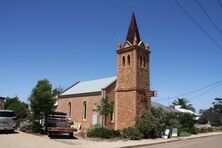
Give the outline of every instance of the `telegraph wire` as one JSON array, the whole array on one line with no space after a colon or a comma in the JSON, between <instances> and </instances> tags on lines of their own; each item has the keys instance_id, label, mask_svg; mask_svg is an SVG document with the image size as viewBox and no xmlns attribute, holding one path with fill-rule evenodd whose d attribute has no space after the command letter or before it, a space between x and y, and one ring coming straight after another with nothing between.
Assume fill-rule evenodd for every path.
<instances>
[{"instance_id":1,"label":"telegraph wire","mask_svg":"<svg viewBox=\"0 0 222 148\"><path fill-rule=\"evenodd\" d=\"M195 0L195 1L199 7L207 17L216 29L222 36L222 32L218 26L215 22L209 15L205 9L204 9L198 0Z\"/></svg>"},{"instance_id":2,"label":"telegraph wire","mask_svg":"<svg viewBox=\"0 0 222 148\"><path fill-rule=\"evenodd\" d=\"M218 86L222 85L222 80L219 80L219 81L212 83L208 85L194 90L180 94L176 96L165 98L157 100L154 101L160 101L165 100L169 99L168 100L180 97L185 96L196 93L197 92L201 92L199 91L204 90L211 87L216 85L216 86L220 85Z\"/></svg>"},{"instance_id":3,"label":"telegraph wire","mask_svg":"<svg viewBox=\"0 0 222 148\"><path fill-rule=\"evenodd\" d=\"M221 84L214 86L214 87L209 89L202 93L191 98L188 100L193 100L201 96L210 92L218 87L222 86L222 84Z\"/></svg>"},{"instance_id":4,"label":"telegraph wire","mask_svg":"<svg viewBox=\"0 0 222 148\"><path fill-rule=\"evenodd\" d=\"M217 0L218 3L221 8L222 6L222 2L219 0Z\"/></svg>"},{"instance_id":5,"label":"telegraph wire","mask_svg":"<svg viewBox=\"0 0 222 148\"><path fill-rule=\"evenodd\" d=\"M205 30L198 22L184 7L177 1L179 0L174 0L177 5L187 14L190 18L201 30L212 42L216 45L219 50L222 50L222 48L213 38L210 34L206 31Z\"/></svg>"}]
</instances>

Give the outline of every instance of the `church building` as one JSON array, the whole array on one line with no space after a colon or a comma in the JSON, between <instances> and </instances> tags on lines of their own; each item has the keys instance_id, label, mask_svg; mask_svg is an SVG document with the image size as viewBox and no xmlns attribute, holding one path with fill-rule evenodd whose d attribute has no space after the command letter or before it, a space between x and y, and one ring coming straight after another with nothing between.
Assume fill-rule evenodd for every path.
<instances>
[{"instance_id":1,"label":"church building","mask_svg":"<svg viewBox=\"0 0 222 148\"><path fill-rule=\"evenodd\" d=\"M71 86L61 93L59 97L57 111L66 112L69 117L75 122L81 123L81 128L86 129L96 124L101 123L101 116L93 110L96 108L96 104L100 104L100 98L104 97L108 97L110 102L113 107L113 112L107 117L105 126L111 129L121 129L133 126L135 122L135 118L140 115L145 111L151 109L151 103L152 91L150 91L150 51L149 46L142 41L140 37L139 30L137 25L136 18L134 12L132 14L125 42L123 45L119 44L116 51L117 59L117 76L82 82L78 82Z\"/></svg>"}]
</instances>

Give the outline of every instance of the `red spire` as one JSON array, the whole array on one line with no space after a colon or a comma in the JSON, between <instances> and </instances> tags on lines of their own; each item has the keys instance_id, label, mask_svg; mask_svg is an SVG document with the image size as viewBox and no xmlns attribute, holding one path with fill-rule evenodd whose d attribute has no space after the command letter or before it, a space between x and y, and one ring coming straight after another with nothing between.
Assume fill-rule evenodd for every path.
<instances>
[{"instance_id":1,"label":"red spire","mask_svg":"<svg viewBox=\"0 0 222 148\"><path fill-rule=\"evenodd\" d=\"M141 41L140 38L138 27L136 21L135 13L133 11L131 18L131 20L129 26L127 35L126 39L126 43L128 41L132 44L137 43L137 44Z\"/></svg>"}]
</instances>

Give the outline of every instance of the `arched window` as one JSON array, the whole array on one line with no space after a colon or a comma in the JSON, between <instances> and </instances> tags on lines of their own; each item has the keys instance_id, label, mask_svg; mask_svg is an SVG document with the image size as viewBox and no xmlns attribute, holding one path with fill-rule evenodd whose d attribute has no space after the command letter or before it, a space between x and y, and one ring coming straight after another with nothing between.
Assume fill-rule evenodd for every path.
<instances>
[{"instance_id":1,"label":"arched window","mask_svg":"<svg viewBox=\"0 0 222 148\"><path fill-rule=\"evenodd\" d=\"M85 100L83 103L83 119L85 120L87 116L87 104Z\"/></svg>"},{"instance_id":2,"label":"arched window","mask_svg":"<svg viewBox=\"0 0 222 148\"><path fill-rule=\"evenodd\" d=\"M139 65L142 66L142 56L139 56Z\"/></svg>"},{"instance_id":3,"label":"arched window","mask_svg":"<svg viewBox=\"0 0 222 148\"><path fill-rule=\"evenodd\" d=\"M122 59L122 66L125 67L125 56L123 56Z\"/></svg>"},{"instance_id":4,"label":"arched window","mask_svg":"<svg viewBox=\"0 0 222 148\"><path fill-rule=\"evenodd\" d=\"M114 102L111 102L112 108L112 112L110 114L110 120L113 124L114 122Z\"/></svg>"},{"instance_id":5,"label":"arched window","mask_svg":"<svg viewBox=\"0 0 222 148\"><path fill-rule=\"evenodd\" d=\"M71 102L69 102L68 105L68 115L71 116L71 108L72 110L71 106Z\"/></svg>"},{"instance_id":6,"label":"arched window","mask_svg":"<svg viewBox=\"0 0 222 148\"><path fill-rule=\"evenodd\" d=\"M144 68L146 68L146 61L147 63L145 56L144 58L143 61L144 59L143 65L144 63Z\"/></svg>"},{"instance_id":7,"label":"arched window","mask_svg":"<svg viewBox=\"0 0 222 148\"><path fill-rule=\"evenodd\" d=\"M127 63L129 67L130 65L130 55L128 55L127 58Z\"/></svg>"}]
</instances>

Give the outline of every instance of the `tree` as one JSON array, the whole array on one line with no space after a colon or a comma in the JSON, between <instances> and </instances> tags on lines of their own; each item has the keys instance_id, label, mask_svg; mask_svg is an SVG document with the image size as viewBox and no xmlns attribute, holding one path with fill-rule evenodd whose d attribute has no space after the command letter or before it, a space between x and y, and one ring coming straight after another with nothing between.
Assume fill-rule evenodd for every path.
<instances>
[{"instance_id":1,"label":"tree","mask_svg":"<svg viewBox=\"0 0 222 148\"><path fill-rule=\"evenodd\" d=\"M29 107L27 103L20 101L18 97L16 96L12 98L7 97L6 100L5 105L5 109L12 110L16 113L16 116L19 122L21 122L19 121L27 117L29 111L28 107Z\"/></svg>"},{"instance_id":2,"label":"tree","mask_svg":"<svg viewBox=\"0 0 222 148\"><path fill-rule=\"evenodd\" d=\"M55 105L55 92L53 92L52 87L52 86L48 80L46 79L38 81L37 85L33 88L31 95L29 98L30 104L31 109L33 113L33 116L34 120L38 120L43 118L47 118L49 113L53 112L55 108L54 103Z\"/></svg>"},{"instance_id":3,"label":"tree","mask_svg":"<svg viewBox=\"0 0 222 148\"><path fill-rule=\"evenodd\" d=\"M194 112L195 112L195 108L192 106L193 105L189 103L191 102L184 98L177 98L177 100L174 100L172 104L175 105L179 105L182 107L180 108L191 110Z\"/></svg>"},{"instance_id":4,"label":"tree","mask_svg":"<svg viewBox=\"0 0 222 148\"><path fill-rule=\"evenodd\" d=\"M111 103L110 105L109 98L107 97L103 97L100 99L100 103L96 105L96 109L93 110L97 112L101 115L102 115L102 126L106 125L106 118L109 114L113 113L113 107Z\"/></svg>"},{"instance_id":5,"label":"tree","mask_svg":"<svg viewBox=\"0 0 222 148\"><path fill-rule=\"evenodd\" d=\"M58 101L58 96L63 92L63 88L59 87L52 90L54 91L52 91L55 101Z\"/></svg>"},{"instance_id":6,"label":"tree","mask_svg":"<svg viewBox=\"0 0 222 148\"><path fill-rule=\"evenodd\" d=\"M215 101L211 104L213 104L214 111L220 113L222 113L222 98L215 98Z\"/></svg>"},{"instance_id":7,"label":"tree","mask_svg":"<svg viewBox=\"0 0 222 148\"><path fill-rule=\"evenodd\" d=\"M210 121L211 125L216 126L221 126L222 124L222 98L215 98L215 100L212 104L213 106L208 109L204 110L200 110L200 111L202 114L200 118L203 119L208 119L206 120Z\"/></svg>"}]
</instances>

